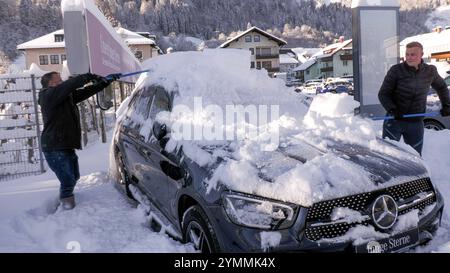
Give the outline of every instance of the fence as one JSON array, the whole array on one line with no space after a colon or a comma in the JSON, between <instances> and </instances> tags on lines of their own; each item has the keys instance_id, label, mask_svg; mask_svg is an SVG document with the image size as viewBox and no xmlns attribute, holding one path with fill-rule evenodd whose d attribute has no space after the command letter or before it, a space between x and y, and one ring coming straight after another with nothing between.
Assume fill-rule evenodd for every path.
<instances>
[{"instance_id":1,"label":"fence","mask_svg":"<svg viewBox=\"0 0 450 273\"><path fill-rule=\"evenodd\" d=\"M0 78L0 180L4 180L18 177L26 175L38 174L44 172L44 165L42 153L40 149L40 134L42 127L41 115L37 106L38 88L39 88L37 78L33 76L27 77L4 77Z\"/></svg>"},{"instance_id":2,"label":"fence","mask_svg":"<svg viewBox=\"0 0 450 273\"><path fill-rule=\"evenodd\" d=\"M12 179L28 175L39 174L45 172L45 161L40 146L40 134L43 128L43 124L37 100L40 87L40 78L33 76L0 76L0 181ZM78 105L80 113L82 133L82 142L83 146L87 145L89 141L102 135L102 141L106 143L106 131L114 126L114 120L104 120L116 118L114 114L121 102L132 93L134 85L125 83L114 83L111 89L113 101L113 107L108 115L99 109L95 100L95 96L83 102Z\"/></svg>"}]
</instances>

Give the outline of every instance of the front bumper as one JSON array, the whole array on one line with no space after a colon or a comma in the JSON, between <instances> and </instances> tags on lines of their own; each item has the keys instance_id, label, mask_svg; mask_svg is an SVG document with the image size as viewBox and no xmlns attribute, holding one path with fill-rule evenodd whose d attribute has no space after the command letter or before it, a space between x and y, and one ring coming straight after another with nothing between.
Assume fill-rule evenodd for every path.
<instances>
[{"instance_id":1,"label":"front bumper","mask_svg":"<svg viewBox=\"0 0 450 273\"><path fill-rule=\"evenodd\" d=\"M235 252L264 252L268 251L273 252L354 252L355 247L352 241L341 241L325 242L309 240L305 235L305 226L306 210L300 210L297 216L297 219L293 226L288 229L273 231L265 231L258 229L239 226L230 221L222 206L215 205L208 208L210 212L210 218L219 241L221 251L226 253ZM424 244L433 238L433 235L440 225L444 204L442 195L436 189L436 201L433 208L426 215L422 215L419 221L418 226L419 238L416 244L415 244L397 252L407 251L412 248L418 245ZM278 245L269 247L263 245L261 237L267 235L265 232L279 233L282 237Z\"/></svg>"}]
</instances>

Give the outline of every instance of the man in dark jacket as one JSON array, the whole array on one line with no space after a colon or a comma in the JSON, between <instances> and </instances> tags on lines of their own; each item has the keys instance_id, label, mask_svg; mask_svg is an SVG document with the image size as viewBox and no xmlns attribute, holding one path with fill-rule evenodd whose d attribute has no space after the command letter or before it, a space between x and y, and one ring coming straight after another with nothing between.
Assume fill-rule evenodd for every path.
<instances>
[{"instance_id":1,"label":"man in dark jacket","mask_svg":"<svg viewBox=\"0 0 450 273\"><path fill-rule=\"evenodd\" d=\"M439 75L435 66L424 63L422 59L423 55L423 46L417 42L412 42L406 45L406 61L402 63L392 66L388 72L380 89L378 96L381 103L389 115L394 117L394 119L385 121L383 125L383 138L387 137L393 140L399 141L402 135L405 143L412 146L420 155L422 151L424 130L423 117L411 118L404 118L403 115L412 114L425 113L427 97L430 87L436 90L442 105L441 111L442 116L450 116L450 106L449 91L445 82Z\"/></svg>"},{"instance_id":2,"label":"man in dark jacket","mask_svg":"<svg viewBox=\"0 0 450 273\"><path fill-rule=\"evenodd\" d=\"M74 77L63 82L58 72L51 72L46 74L42 77L41 82L43 88L39 93L39 104L41 108L44 126L41 138L41 144L44 155L49 166L56 175L60 183L60 200L64 209L72 209L75 205L75 201L73 191L77 181L80 176L79 172L78 159L74 149L81 149L81 133L79 112L76 104L88 98L109 86L112 81L116 80L119 76L115 75L110 79L88 73Z\"/></svg>"}]
</instances>

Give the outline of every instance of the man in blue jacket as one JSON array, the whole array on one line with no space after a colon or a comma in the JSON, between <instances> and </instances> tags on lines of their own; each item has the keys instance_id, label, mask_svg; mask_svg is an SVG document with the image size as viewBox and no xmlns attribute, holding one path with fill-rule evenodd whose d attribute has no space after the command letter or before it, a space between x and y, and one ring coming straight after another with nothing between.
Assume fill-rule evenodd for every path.
<instances>
[{"instance_id":1,"label":"man in blue jacket","mask_svg":"<svg viewBox=\"0 0 450 273\"><path fill-rule=\"evenodd\" d=\"M81 134L80 119L77 104L97 93L110 85L111 82L119 78L117 74L110 79L88 73L71 78L63 82L58 72L51 72L44 75L41 80L42 89L39 93L39 97L38 101L41 109L44 124L44 128L41 137L41 144L43 152L49 167L56 175L60 183L60 201L64 209L72 209L76 206L73 191L77 181L80 176L79 171L78 158L74 149L81 149Z\"/></svg>"},{"instance_id":2,"label":"man in blue jacket","mask_svg":"<svg viewBox=\"0 0 450 273\"><path fill-rule=\"evenodd\" d=\"M411 118L402 117L407 114L416 114L426 112L426 103L428 93L431 87L436 90L442 105L441 112L442 116L450 116L450 106L449 91L445 82L439 75L435 66L424 63L422 59L423 55L423 46L417 42L412 42L406 45L406 49L405 62L392 66L388 72L380 89L378 96L381 103L389 115L393 116L394 120L386 120L383 125L383 138L389 138L398 142L403 135L405 143L411 146L420 154L422 153L424 130L423 117Z\"/></svg>"}]
</instances>

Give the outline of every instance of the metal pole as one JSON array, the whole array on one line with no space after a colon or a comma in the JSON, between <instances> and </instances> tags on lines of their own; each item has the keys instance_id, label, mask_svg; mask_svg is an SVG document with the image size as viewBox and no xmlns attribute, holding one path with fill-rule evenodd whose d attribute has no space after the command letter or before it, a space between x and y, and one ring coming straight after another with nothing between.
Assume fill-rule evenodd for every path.
<instances>
[{"instance_id":1,"label":"metal pole","mask_svg":"<svg viewBox=\"0 0 450 273\"><path fill-rule=\"evenodd\" d=\"M81 118L81 125L83 140L83 147L85 147L87 145L88 141L88 137L87 132L88 128L87 128L85 110L85 106L84 102L82 102L79 104L81 109L79 109L80 114Z\"/></svg>"},{"instance_id":2,"label":"metal pole","mask_svg":"<svg viewBox=\"0 0 450 273\"><path fill-rule=\"evenodd\" d=\"M125 98L124 98L125 96L124 91L124 87L123 82L119 82L120 96L121 103L123 102Z\"/></svg>"},{"instance_id":3,"label":"metal pole","mask_svg":"<svg viewBox=\"0 0 450 273\"><path fill-rule=\"evenodd\" d=\"M102 143L106 143L106 137L105 120L105 115L103 110L100 110L100 121L101 131Z\"/></svg>"},{"instance_id":4,"label":"metal pole","mask_svg":"<svg viewBox=\"0 0 450 273\"><path fill-rule=\"evenodd\" d=\"M113 98L114 106L114 112L117 112L117 107L116 92L116 84L113 84L112 87Z\"/></svg>"},{"instance_id":5,"label":"metal pole","mask_svg":"<svg viewBox=\"0 0 450 273\"><path fill-rule=\"evenodd\" d=\"M38 142L39 152L40 163L41 173L45 172L43 160L43 156L41 144L41 136L39 120L38 105L37 95L36 93L35 76L33 73L31 76L32 89L33 97L34 109L36 124L36 130Z\"/></svg>"}]
</instances>

